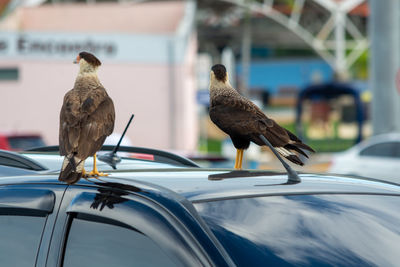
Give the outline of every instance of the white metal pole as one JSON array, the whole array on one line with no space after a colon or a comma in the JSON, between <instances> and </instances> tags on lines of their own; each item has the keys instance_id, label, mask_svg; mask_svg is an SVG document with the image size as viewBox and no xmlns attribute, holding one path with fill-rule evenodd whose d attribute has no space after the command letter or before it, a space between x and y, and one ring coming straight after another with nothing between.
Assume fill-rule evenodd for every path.
<instances>
[{"instance_id":1,"label":"white metal pole","mask_svg":"<svg viewBox=\"0 0 400 267\"><path fill-rule=\"evenodd\" d=\"M338 77L342 78L347 77L348 71L346 65L346 38L345 33L346 35L345 26L346 28L345 22L346 14L338 9L337 9L334 14L335 22L335 70L337 73Z\"/></svg>"},{"instance_id":2,"label":"white metal pole","mask_svg":"<svg viewBox=\"0 0 400 267\"><path fill-rule=\"evenodd\" d=\"M370 0L371 13L370 20L371 54L370 75L370 85L373 93L372 104L372 114L373 134L385 133L395 131L400 132L400 96L395 87L395 75L400 65L400 55L399 51L400 47L400 38L399 34L400 26L400 1L396 0L386 0L384 4L381 0Z\"/></svg>"},{"instance_id":3,"label":"white metal pole","mask_svg":"<svg viewBox=\"0 0 400 267\"><path fill-rule=\"evenodd\" d=\"M251 44L252 40L251 25L251 14L249 10L246 11L246 16L244 19L241 54L241 63L242 67L241 80L240 92L245 96L248 96L250 70L251 56Z\"/></svg>"}]
</instances>

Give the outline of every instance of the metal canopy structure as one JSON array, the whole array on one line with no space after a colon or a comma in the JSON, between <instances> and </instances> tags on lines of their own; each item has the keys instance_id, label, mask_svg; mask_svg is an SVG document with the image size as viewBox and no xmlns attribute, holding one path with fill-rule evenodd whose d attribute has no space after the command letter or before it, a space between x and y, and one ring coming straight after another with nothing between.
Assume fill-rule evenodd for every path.
<instances>
[{"instance_id":1,"label":"metal canopy structure","mask_svg":"<svg viewBox=\"0 0 400 267\"><path fill-rule=\"evenodd\" d=\"M274 0L265 0L261 1L247 0L219 0L234 5L249 11L253 14L262 15L280 24L295 34L299 37L322 57L325 61L329 63L339 76L347 76L349 69L352 65L368 48L369 44L365 32L358 27L349 16L349 12L367 0L292 0L291 10L286 9L282 9L282 1ZM302 19L306 5L311 6L316 4L328 13L328 17L325 21L315 18L318 25L314 23L304 23L313 19L309 17Z\"/></svg>"},{"instance_id":2,"label":"metal canopy structure","mask_svg":"<svg viewBox=\"0 0 400 267\"><path fill-rule=\"evenodd\" d=\"M197 0L198 12L202 12L202 7L209 7L217 11L227 9L224 3L232 5L237 9L231 9L223 15L225 21L242 19L248 15L248 11L253 16L263 16L268 18L283 26L302 40L329 64L340 75L347 76L349 69L360 56L368 49L369 43L366 36L365 24L363 30L350 17L351 11L368 1L365 0L220 0L216 1L212 0ZM101 2L101 0L50 0L49 2L55 3L62 2L83 2L92 3ZM148 2L150 0L113 0L117 2L134 3ZM323 9L323 12L307 12L311 9ZM32 0L29 2L38 3L42 2L45 0ZM203 20L210 20L210 17L204 18L203 16ZM326 13L321 16L320 13Z\"/></svg>"}]
</instances>

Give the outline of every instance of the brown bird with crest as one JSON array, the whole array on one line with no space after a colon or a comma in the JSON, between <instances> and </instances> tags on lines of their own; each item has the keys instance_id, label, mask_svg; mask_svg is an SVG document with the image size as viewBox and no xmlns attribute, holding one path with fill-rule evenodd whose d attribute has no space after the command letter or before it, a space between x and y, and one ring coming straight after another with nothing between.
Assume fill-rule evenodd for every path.
<instances>
[{"instance_id":1,"label":"brown bird with crest","mask_svg":"<svg viewBox=\"0 0 400 267\"><path fill-rule=\"evenodd\" d=\"M243 151L248 148L251 141L260 146L267 145L261 140L260 135L264 136L278 152L281 155L290 161L299 165L303 165L303 163L294 151L308 157L304 150L315 152L312 148L305 144L292 133L279 125L273 120L269 118L252 102L238 93L229 83L228 76L225 66L218 64L212 67L210 78L210 107L209 114L212 121L223 131L229 135L237 151L235 163L235 169L242 169Z\"/></svg>"},{"instance_id":2,"label":"brown bird with crest","mask_svg":"<svg viewBox=\"0 0 400 267\"><path fill-rule=\"evenodd\" d=\"M79 64L79 72L75 82L74 88L66 93L60 113L59 144L60 155L65 156L59 177L59 180L71 184L75 183L83 176L101 176L108 175L98 171L96 161L96 153L102 146L107 136L113 133L115 117L115 111L113 102L100 82L97 75L97 71L101 63L93 54L86 52L80 52L74 63ZM93 169L90 173L86 173L84 167L84 162L90 156L94 157Z\"/></svg>"}]
</instances>

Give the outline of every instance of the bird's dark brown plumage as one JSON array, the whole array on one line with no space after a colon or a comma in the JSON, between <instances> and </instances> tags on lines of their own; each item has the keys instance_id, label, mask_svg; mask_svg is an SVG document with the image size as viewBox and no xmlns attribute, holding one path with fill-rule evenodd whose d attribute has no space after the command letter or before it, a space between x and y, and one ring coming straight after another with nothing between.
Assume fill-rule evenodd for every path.
<instances>
[{"instance_id":1,"label":"bird's dark brown plumage","mask_svg":"<svg viewBox=\"0 0 400 267\"><path fill-rule=\"evenodd\" d=\"M247 149L252 141L261 146L265 145L263 141L259 138L260 134L267 138L280 154L290 161L299 165L303 165L303 163L293 150L307 157L307 155L303 150L314 152L312 148L303 143L294 134L280 126L273 120L267 117L256 105L246 98L240 95L229 83L225 67L219 64L212 67L212 71L210 85L210 109L209 114L211 119L219 128L230 136L236 149Z\"/></svg>"},{"instance_id":2,"label":"bird's dark brown plumage","mask_svg":"<svg viewBox=\"0 0 400 267\"><path fill-rule=\"evenodd\" d=\"M95 67L97 67L101 65L101 63L99 59L92 54L87 52L80 52L79 55L80 58L83 59L91 65Z\"/></svg>"},{"instance_id":3,"label":"bird's dark brown plumage","mask_svg":"<svg viewBox=\"0 0 400 267\"><path fill-rule=\"evenodd\" d=\"M115 114L114 105L112 100L108 95L105 89L97 78L96 69L102 63L93 55L82 51L79 55L81 61L80 66L80 70L73 89L66 93L61 110L60 115L59 144L60 154L66 157L60 173L59 180L69 183L74 183L80 179L82 175L83 164L86 158L95 154L102 146L107 136L111 134L114 128ZM80 163L82 163L82 168L80 168Z\"/></svg>"}]
</instances>

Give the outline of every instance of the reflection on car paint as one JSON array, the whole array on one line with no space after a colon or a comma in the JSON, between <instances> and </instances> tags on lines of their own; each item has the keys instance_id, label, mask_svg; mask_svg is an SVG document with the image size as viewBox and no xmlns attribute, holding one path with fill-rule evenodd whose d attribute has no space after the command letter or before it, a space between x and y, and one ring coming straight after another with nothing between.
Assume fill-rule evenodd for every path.
<instances>
[{"instance_id":1,"label":"reflection on car paint","mask_svg":"<svg viewBox=\"0 0 400 267\"><path fill-rule=\"evenodd\" d=\"M399 248L400 240L400 214L392 212L399 209L400 198L392 196L336 195L316 195L310 196L294 195L292 196L279 196L252 198L207 202L195 204L198 211L204 218L220 241L226 248L238 265L256 266L269 263L283 265L310 266L322 265L343 266L396 266L400 260Z\"/></svg>"},{"instance_id":2,"label":"reflection on car paint","mask_svg":"<svg viewBox=\"0 0 400 267\"><path fill-rule=\"evenodd\" d=\"M127 201L127 199L121 197L124 196L129 195L129 192L121 190L128 190L131 192L141 192L142 190L137 187L129 185L108 182L106 183L96 183L103 186L108 186L97 190L100 192L95 195L93 202L90 207L94 209L98 209L102 211L106 205L109 209L113 209L115 204L121 203Z\"/></svg>"}]
</instances>

